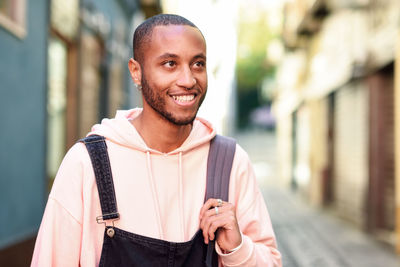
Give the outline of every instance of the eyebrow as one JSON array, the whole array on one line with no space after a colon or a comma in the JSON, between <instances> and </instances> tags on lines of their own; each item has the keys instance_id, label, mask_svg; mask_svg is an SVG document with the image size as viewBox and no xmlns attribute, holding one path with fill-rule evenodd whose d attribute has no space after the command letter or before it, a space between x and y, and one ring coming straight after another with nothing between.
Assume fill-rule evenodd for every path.
<instances>
[{"instance_id":1,"label":"eyebrow","mask_svg":"<svg viewBox=\"0 0 400 267\"><path fill-rule=\"evenodd\" d=\"M205 55L202 53L198 54L193 57L195 59L200 58L204 60L206 60L206 55Z\"/></svg>"},{"instance_id":2,"label":"eyebrow","mask_svg":"<svg viewBox=\"0 0 400 267\"><path fill-rule=\"evenodd\" d=\"M160 56L156 58L160 60L164 59L173 58L178 58L178 55L170 53L165 53Z\"/></svg>"},{"instance_id":3,"label":"eyebrow","mask_svg":"<svg viewBox=\"0 0 400 267\"><path fill-rule=\"evenodd\" d=\"M165 53L156 58L159 60L161 60L171 58L178 58L179 56L175 54L171 53ZM205 60L206 60L206 56L202 53L200 53L196 55L192 58L194 59L201 58Z\"/></svg>"}]
</instances>

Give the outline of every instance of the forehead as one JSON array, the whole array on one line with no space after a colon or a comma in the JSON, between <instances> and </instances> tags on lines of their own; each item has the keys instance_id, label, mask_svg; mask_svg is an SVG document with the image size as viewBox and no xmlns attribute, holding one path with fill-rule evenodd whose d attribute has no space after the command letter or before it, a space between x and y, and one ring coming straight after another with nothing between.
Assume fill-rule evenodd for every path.
<instances>
[{"instance_id":1,"label":"forehead","mask_svg":"<svg viewBox=\"0 0 400 267\"><path fill-rule=\"evenodd\" d=\"M198 54L203 53L205 56L206 50L206 46L205 41L202 35L198 29L187 25L168 25L166 26L158 26L154 27L149 44L148 48L144 50L146 56L157 55L165 53L171 53L180 56L191 54Z\"/></svg>"}]
</instances>

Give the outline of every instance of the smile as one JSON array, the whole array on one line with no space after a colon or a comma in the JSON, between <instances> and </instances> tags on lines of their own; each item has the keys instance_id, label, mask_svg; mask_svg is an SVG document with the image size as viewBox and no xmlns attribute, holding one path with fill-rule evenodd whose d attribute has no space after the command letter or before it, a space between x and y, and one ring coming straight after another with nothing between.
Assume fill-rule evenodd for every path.
<instances>
[{"instance_id":1,"label":"smile","mask_svg":"<svg viewBox=\"0 0 400 267\"><path fill-rule=\"evenodd\" d=\"M189 95L181 95L177 96L177 95L172 96L173 99L178 102L185 103L192 101L195 97L195 95L193 94Z\"/></svg>"}]
</instances>

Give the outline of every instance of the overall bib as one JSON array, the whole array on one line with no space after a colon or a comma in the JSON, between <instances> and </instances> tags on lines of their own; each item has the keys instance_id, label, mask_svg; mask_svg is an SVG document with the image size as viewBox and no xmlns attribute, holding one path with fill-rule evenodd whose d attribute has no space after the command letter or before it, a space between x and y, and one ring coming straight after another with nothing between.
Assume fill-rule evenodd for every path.
<instances>
[{"instance_id":1,"label":"overall bib","mask_svg":"<svg viewBox=\"0 0 400 267\"><path fill-rule=\"evenodd\" d=\"M192 239L186 242L171 242L144 236L125 231L114 226L113 221L119 219L111 169L104 136L92 135L80 140L85 144L90 156L96 180L102 212L102 215L96 218L98 223L103 223L108 222L113 225L105 227L103 246L99 266L102 267L133 267L139 266L146 267L173 267L177 266L188 267L218 267L218 256L215 251L215 242L211 240L207 246L203 238L202 231L198 230ZM207 173L207 183L205 201L210 198L219 198L228 202L229 180L236 144L233 139L217 135L211 142L208 158Z\"/></svg>"}]
</instances>

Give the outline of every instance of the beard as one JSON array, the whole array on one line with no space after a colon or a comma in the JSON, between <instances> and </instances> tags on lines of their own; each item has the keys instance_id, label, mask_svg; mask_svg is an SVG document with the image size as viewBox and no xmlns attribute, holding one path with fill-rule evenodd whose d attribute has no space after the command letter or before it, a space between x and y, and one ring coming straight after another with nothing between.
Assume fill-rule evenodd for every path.
<instances>
[{"instance_id":1,"label":"beard","mask_svg":"<svg viewBox=\"0 0 400 267\"><path fill-rule=\"evenodd\" d=\"M193 116L182 118L178 118L171 112L167 111L165 97L164 99L157 89L151 88L143 72L142 73L141 82L142 88L142 92L144 99L149 106L159 114L160 114L162 118L173 124L181 126L187 125L192 123L196 117L197 112L203 101L205 97L205 93L201 98L198 106L196 111Z\"/></svg>"}]
</instances>

